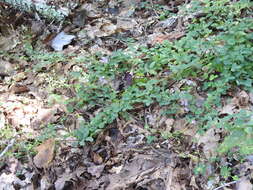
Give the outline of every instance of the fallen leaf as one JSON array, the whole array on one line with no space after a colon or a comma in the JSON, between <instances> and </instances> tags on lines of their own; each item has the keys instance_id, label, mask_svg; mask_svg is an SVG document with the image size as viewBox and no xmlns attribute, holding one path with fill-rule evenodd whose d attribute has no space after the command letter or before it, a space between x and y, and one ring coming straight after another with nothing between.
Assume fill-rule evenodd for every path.
<instances>
[{"instance_id":1,"label":"fallen leaf","mask_svg":"<svg viewBox=\"0 0 253 190\"><path fill-rule=\"evenodd\" d=\"M94 152L93 151L92 156L93 161L95 164L99 164L103 163L103 158L98 154Z\"/></svg>"},{"instance_id":2,"label":"fallen leaf","mask_svg":"<svg viewBox=\"0 0 253 190\"><path fill-rule=\"evenodd\" d=\"M174 185L175 179L176 178L167 179L172 181L171 182L170 184L167 180L167 184L163 183L162 183L160 187L157 186L160 186L156 182L157 179L165 179L169 177L173 177L169 174L172 174L173 170L169 164L165 164L164 159L164 157L157 157L152 154L148 154L150 155L137 155L132 158L131 161L125 163L122 168L120 166L119 168L118 173L114 173L108 176L110 182L107 188L105 189L127 189L130 183L131 184L135 183L138 186L143 188L140 189L153 189L157 190L168 189L176 189L170 187ZM147 186L152 186L152 188L147 188ZM148 176L148 181L147 178L144 176ZM169 157L173 155L167 155Z\"/></svg>"},{"instance_id":3,"label":"fallen leaf","mask_svg":"<svg viewBox=\"0 0 253 190\"><path fill-rule=\"evenodd\" d=\"M30 89L25 85L19 84L16 84L12 85L9 89L10 92L17 94L22 93L29 92Z\"/></svg>"},{"instance_id":4,"label":"fallen leaf","mask_svg":"<svg viewBox=\"0 0 253 190\"><path fill-rule=\"evenodd\" d=\"M32 119L31 125L33 128L37 128L44 124L44 125L50 123L50 122L54 122L58 119L57 118L54 114L56 113L57 109L58 108L54 108L46 109L43 108L39 110L38 113L37 117L33 120Z\"/></svg>"},{"instance_id":5,"label":"fallen leaf","mask_svg":"<svg viewBox=\"0 0 253 190\"><path fill-rule=\"evenodd\" d=\"M53 38L51 45L54 50L57 51L62 51L64 46L70 44L71 42L75 37L74 35L69 35L62 31L63 32L61 32Z\"/></svg>"},{"instance_id":6,"label":"fallen leaf","mask_svg":"<svg viewBox=\"0 0 253 190\"><path fill-rule=\"evenodd\" d=\"M154 45L158 43L161 43L166 40L170 41L174 41L179 39L183 37L184 35L185 37L185 32L181 31L172 31L174 32L170 32L169 34L153 34L149 36L151 39L151 44Z\"/></svg>"},{"instance_id":7,"label":"fallen leaf","mask_svg":"<svg viewBox=\"0 0 253 190\"><path fill-rule=\"evenodd\" d=\"M234 113L238 104L238 100L235 96L231 101L222 108L219 113L220 115L225 114L226 114L230 115Z\"/></svg>"},{"instance_id":8,"label":"fallen leaf","mask_svg":"<svg viewBox=\"0 0 253 190\"><path fill-rule=\"evenodd\" d=\"M53 160L54 156L55 140L53 139L49 139L37 147L36 148L36 149L38 152L36 156L34 158L34 164L39 168L47 168L51 162Z\"/></svg>"},{"instance_id":9,"label":"fallen leaf","mask_svg":"<svg viewBox=\"0 0 253 190\"><path fill-rule=\"evenodd\" d=\"M159 43L161 43L167 39L167 36L165 35L158 35L160 36L156 36L152 42L152 45Z\"/></svg>"}]
</instances>

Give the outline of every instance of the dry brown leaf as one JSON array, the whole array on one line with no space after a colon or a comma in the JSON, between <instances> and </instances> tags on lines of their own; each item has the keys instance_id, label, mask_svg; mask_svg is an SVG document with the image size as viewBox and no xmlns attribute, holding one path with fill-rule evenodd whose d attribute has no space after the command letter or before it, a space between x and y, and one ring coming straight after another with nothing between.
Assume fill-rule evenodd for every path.
<instances>
[{"instance_id":1,"label":"dry brown leaf","mask_svg":"<svg viewBox=\"0 0 253 190\"><path fill-rule=\"evenodd\" d=\"M183 37L184 35L185 37L185 32L181 31L174 31L168 34L165 34L155 35L154 39L152 40L151 44L154 45L158 43L161 43L166 40L171 41L177 40Z\"/></svg>"},{"instance_id":2,"label":"dry brown leaf","mask_svg":"<svg viewBox=\"0 0 253 190\"><path fill-rule=\"evenodd\" d=\"M32 121L31 125L33 128L37 128L41 126L40 125L44 124L44 125L49 123L52 122L56 121L57 119L54 114L56 113L57 109L58 108L52 108L48 109L40 109L38 114L36 118Z\"/></svg>"},{"instance_id":3,"label":"dry brown leaf","mask_svg":"<svg viewBox=\"0 0 253 190\"><path fill-rule=\"evenodd\" d=\"M103 158L98 154L94 152L92 154L92 159L95 164L102 164L103 162Z\"/></svg>"},{"instance_id":4,"label":"dry brown leaf","mask_svg":"<svg viewBox=\"0 0 253 190\"><path fill-rule=\"evenodd\" d=\"M152 45L159 43L161 43L166 40L167 40L167 36L165 35L158 35L160 36L156 36L154 40L152 41Z\"/></svg>"},{"instance_id":5,"label":"dry brown leaf","mask_svg":"<svg viewBox=\"0 0 253 190\"><path fill-rule=\"evenodd\" d=\"M11 92L16 94L21 93L28 92L29 90L29 88L25 85L19 84L15 84L11 86L9 90Z\"/></svg>"},{"instance_id":6,"label":"dry brown leaf","mask_svg":"<svg viewBox=\"0 0 253 190\"><path fill-rule=\"evenodd\" d=\"M0 107L2 108L4 112L5 122L13 126L19 127L18 126L22 125L24 127L20 128L23 131L27 126L31 126L31 121L36 115L38 110L41 106L41 102L39 100L33 99L34 100L21 96L17 96L13 94L9 94L8 97L0 97L0 102L2 101L6 102Z\"/></svg>"},{"instance_id":7,"label":"dry brown leaf","mask_svg":"<svg viewBox=\"0 0 253 190\"><path fill-rule=\"evenodd\" d=\"M226 114L230 115L234 113L236 110L237 105L238 103L238 99L235 97L231 100L232 101L227 104L221 109L219 114Z\"/></svg>"},{"instance_id":8,"label":"dry brown leaf","mask_svg":"<svg viewBox=\"0 0 253 190\"><path fill-rule=\"evenodd\" d=\"M47 168L53 159L54 158L55 140L51 138L47 140L36 148L36 149L38 152L36 156L34 158L34 164L39 168Z\"/></svg>"},{"instance_id":9,"label":"dry brown leaf","mask_svg":"<svg viewBox=\"0 0 253 190\"><path fill-rule=\"evenodd\" d=\"M29 125L30 123L30 119L28 115L27 116L25 112L24 111L24 107L22 107L22 105L19 107L13 108L11 112L9 112L9 114L7 116L9 124L10 124L17 127L20 125Z\"/></svg>"}]
</instances>

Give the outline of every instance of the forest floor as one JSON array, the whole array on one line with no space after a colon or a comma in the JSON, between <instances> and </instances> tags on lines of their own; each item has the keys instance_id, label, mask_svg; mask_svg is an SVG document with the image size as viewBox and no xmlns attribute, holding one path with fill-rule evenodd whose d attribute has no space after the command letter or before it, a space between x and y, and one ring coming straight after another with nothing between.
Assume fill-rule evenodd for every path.
<instances>
[{"instance_id":1,"label":"forest floor","mask_svg":"<svg viewBox=\"0 0 253 190\"><path fill-rule=\"evenodd\" d=\"M245 190L252 189L252 139L252 115L253 94L248 88L246 82L251 79L242 70L252 66L226 68L233 54L227 56L226 52L230 47L225 47L228 27L235 27L231 34L238 34L235 39L241 42L240 46L229 38L228 42L236 47L241 47L239 61L249 59L252 52L252 24L235 18L252 18L252 5L245 1L217 1L212 6L209 0L201 1L176 0L172 1L151 1L132 0L126 1L108 0L96 0L94 1L68 1L51 2L58 7L65 7L71 12L68 18L62 23L49 22L42 18L11 9L8 5L0 3L0 123L0 190L22 189L59 190L77 189L94 190L100 189L113 190L222 190ZM230 6L241 13L236 13L230 22L226 6ZM212 66L219 58L228 60L223 68ZM240 81L233 82L232 77L236 72ZM237 71L230 75L226 74L233 70ZM211 25L205 18L212 20ZM223 48L225 53L217 51ZM202 28L202 21L207 23ZM194 22L197 27L191 27ZM241 130L241 123L245 124Z\"/></svg>"}]
</instances>

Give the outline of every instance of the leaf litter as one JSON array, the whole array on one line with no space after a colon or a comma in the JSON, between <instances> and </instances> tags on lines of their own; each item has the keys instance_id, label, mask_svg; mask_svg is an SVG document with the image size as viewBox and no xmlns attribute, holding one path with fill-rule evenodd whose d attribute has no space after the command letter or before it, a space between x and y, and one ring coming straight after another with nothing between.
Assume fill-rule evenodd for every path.
<instances>
[{"instance_id":1,"label":"leaf litter","mask_svg":"<svg viewBox=\"0 0 253 190\"><path fill-rule=\"evenodd\" d=\"M169 118L162 116L163 109L154 106L151 110L138 113L147 119L146 123L152 129L158 130L162 128L169 134L176 132L185 137L180 141L176 138L155 140L151 145L146 142L146 137L152 133L149 128L142 127L146 124L138 120L124 121L123 119L112 124L99 135L94 144L88 144L81 148L74 145L77 140L71 137L63 138L57 137L45 139L34 149L38 151L28 163L23 160L15 160L10 156L4 159L0 166L0 189L54 189L58 190L69 189L106 189L110 190L123 189L129 190L134 189L162 190L197 189L211 189L203 184L214 171L211 165L206 177L195 176L193 170L199 158L203 162L218 154L217 148L224 132L213 126L207 130L204 135L198 135L194 121L190 124L182 118ZM139 7L142 1L128 1L118 2L112 0L108 3L104 0L91 2L80 1L81 5L79 9L75 10L72 19L73 26L64 30L60 33L56 31L57 25L46 26L40 21L32 21L31 31L39 44L47 49L50 45L55 51L85 54L102 52L105 62L107 57L112 51L128 47L122 38L131 36L138 44L154 46L167 40L172 42L185 36L185 25L191 18L201 17L202 13L196 13L187 17L172 17L162 21L157 20L155 9L151 12ZM45 82L48 77L40 74L31 75L24 71L24 67L32 67L29 62L24 62L24 66L18 64L11 60L5 60L4 56L0 56L0 93L0 127L1 131L7 125L13 127L16 134L13 138L29 141L33 140L40 135L45 125L52 123L60 123L57 132L66 134L66 131L75 129L82 125L74 114L64 125L58 121L65 115L66 107L55 101L49 108L47 100L50 95L46 92L49 82ZM219 111L219 116L230 115L239 112L240 108L247 108L252 100L252 95L242 91L234 95L232 99L226 99L223 106ZM48 65L42 68L50 75L53 70L67 77L70 72L85 71L86 67L79 63L68 61L64 63L60 60L58 65ZM7 25L3 25L9 32L2 37L0 48L5 51L21 51L14 48L21 47L19 41L20 36ZM249 189L253 187L248 178L243 177L234 183L238 190ZM184 3L184 1L175 1L168 3L164 1L156 2L172 12L176 11L178 6ZM187 99L181 99L181 115L189 113L189 104ZM130 85L133 77L129 72L119 80L125 86ZM252 168L250 161L236 166L241 173ZM63 88L57 88L59 94L63 97L71 97L72 93ZM10 144L12 140L4 140L0 139L0 149L4 148L6 144ZM187 81L182 81L182 84L175 84L172 90L179 90ZM199 98L199 106L202 106L203 97L196 94ZM115 81L107 81L101 78L101 82L110 83L115 83ZM224 189L231 189L229 185L224 184ZM65 4L65 1L60 1L55 4ZM121 84L114 85L117 90ZM221 179L217 179L216 183L219 183ZM14 83L9 84L13 78Z\"/></svg>"}]
</instances>

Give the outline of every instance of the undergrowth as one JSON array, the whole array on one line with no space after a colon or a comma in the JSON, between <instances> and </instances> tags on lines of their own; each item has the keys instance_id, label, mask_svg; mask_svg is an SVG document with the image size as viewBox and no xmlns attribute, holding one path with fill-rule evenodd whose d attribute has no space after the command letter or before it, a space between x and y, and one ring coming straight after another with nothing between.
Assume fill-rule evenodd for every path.
<instances>
[{"instance_id":1,"label":"undergrowth","mask_svg":"<svg viewBox=\"0 0 253 190\"><path fill-rule=\"evenodd\" d=\"M79 144L83 145L87 142L92 142L103 129L117 120L123 119L128 120L141 109L147 108L158 105L168 118L179 119L184 118L187 122L192 123L198 127L198 132L203 134L211 127L223 129L227 135L221 143L218 150L220 157L211 159L219 160L222 154L230 155L236 151L240 156L253 153L253 110L242 110L238 113L223 116L219 116L219 110L224 106L222 101L228 97L228 91L239 89L252 93L253 71L253 3L249 0L233 1L227 0L205 1L192 0L191 6L182 7L182 14L189 15L198 12L201 16L190 20L190 24L186 26L186 35L180 39L173 42L166 41L151 48L141 47L130 41L127 49L114 52L111 56L105 57L99 54L91 56L81 56L73 58L71 54L67 56L61 53L52 53L37 51L33 49L29 42L24 47L26 56L20 58L34 63L33 69L36 73L50 68L52 63L64 62L71 59L79 64L84 63L85 71L77 71L70 73L70 76L83 82L74 83L75 97L70 99L66 103L69 112L76 112L85 116L79 128L72 133L78 140ZM225 180L232 175L232 169L226 166L219 166L221 174ZM55 127L50 125L46 132L36 141L42 141L51 136L56 136L56 132L50 129ZM67 88L73 84L65 84L67 80L57 83L54 78L48 78L45 82L54 84L52 88L63 85ZM207 166L201 162L195 169L196 175L204 174ZM24 143L20 145L26 151L32 150L37 142L35 143ZM6 128L0 136L6 136L8 140L12 138L10 129ZM160 136L166 138L174 136L180 136L180 134L164 134L161 129ZM147 142L152 143L156 138L152 136L147 136ZM177 89L172 86L181 81L186 81ZM171 12L161 15L161 20L171 16ZM196 94L200 94L205 99L200 103ZM54 99L61 99L59 95L53 94ZM24 155L21 150L17 155ZM182 108L187 110L182 113ZM151 131L150 126L145 126Z\"/></svg>"},{"instance_id":2,"label":"undergrowth","mask_svg":"<svg viewBox=\"0 0 253 190\"><path fill-rule=\"evenodd\" d=\"M73 84L76 93L75 97L66 102L69 112L77 111L82 114L89 113L82 125L72 133L79 141L80 145L84 145L88 141L93 141L98 133L117 119L129 119L137 109L149 107L155 105L159 105L167 116L174 119L185 118L189 123L194 121L198 127L199 131L203 133L212 126L226 130L228 134L219 148L219 153L226 153L236 146L241 154L249 154L253 152L253 127L251 110L242 110L238 113L220 117L218 111L222 106L222 99L227 93L235 88L239 88L251 92L253 79L253 41L252 2L248 0L235 1L223 0L213 1L209 0L197 1L192 0L190 8L181 6L182 14L189 15L198 12L201 16L190 20L190 24L186 26L186 35L180 39L173 42L166 41L151 48L139 46L130 42L127 49L114 52L111 56L105 57L99 54L87 57L78 57L74 61L85 64L86 72L78 71L71 73L72 77L78 78L81 82ZM35 51L30 45L26 44L26 53L30 60L34 62L34 71L39 72L48 67L53 63L63 62L69 59L71 55L66 56L60 53L44 53ZM183 80L188 81L183 84L180 89L173 89L173 84ZM200 105L196 96L200 92L205 99ZM182 115L182 108L187 107L187 112ZM153 138L146 137L151 142ZM186 105L181 105L183 100Z\"/></svg>"},{"instance_id":3,"label":"undergrowth","mask_svg":"<svg viewBox=\"0 0 253 190\"><path fill-rule=\"evenodd\" d=\"M202 13L203 16L199 18L194 18L188 26L186 36L174 42L165 42L152 48L142 47L135 48L135 46L130 44L127 50L114 52L112 56L108 57L95 56L88 59L89 64L88 73L89 78L87 83L83 84L79 84L75 86L77 95L69 104L70 111L83 109L90 112L96 112L95 116L86 121L74 134L79 140L80 144L84 144L85 141L92 141L98 132L112 122L117 118L125 117L128 113L134 111L136 105L141 105L147 107L154 104L158 104L162 107L167 109L170 117L177 117L181 106L178 102L183 99L187 99L189 111L185 116L189 122L193 120L197 121L200 131L204 131L213 125L227 130L229 134L225 139L220 149L221 152L226 152L234 146L234 141L243 142L235 145L240 148L240 153L245 154L252 153L253 144L252 137L252 124L251 119L246 118L240 113L219 118L217 109L222 106L221 99L230 90L237 86L248 91L252 89L253 71L253 48L252 43L253 37L252 6L252 2L246 0L234 2L227 0L212 1L206 0L204 1L193 1L191 9L185 9L184 13L189 14L197 11ZM172 92L169 85L174 82L189 78L198 83L198 88L185 84L184 89ZM206 97L204 102L201 106L197 106L197 102L193 92L200 91L205 93Z\"/></svg>"}]
</instances>

